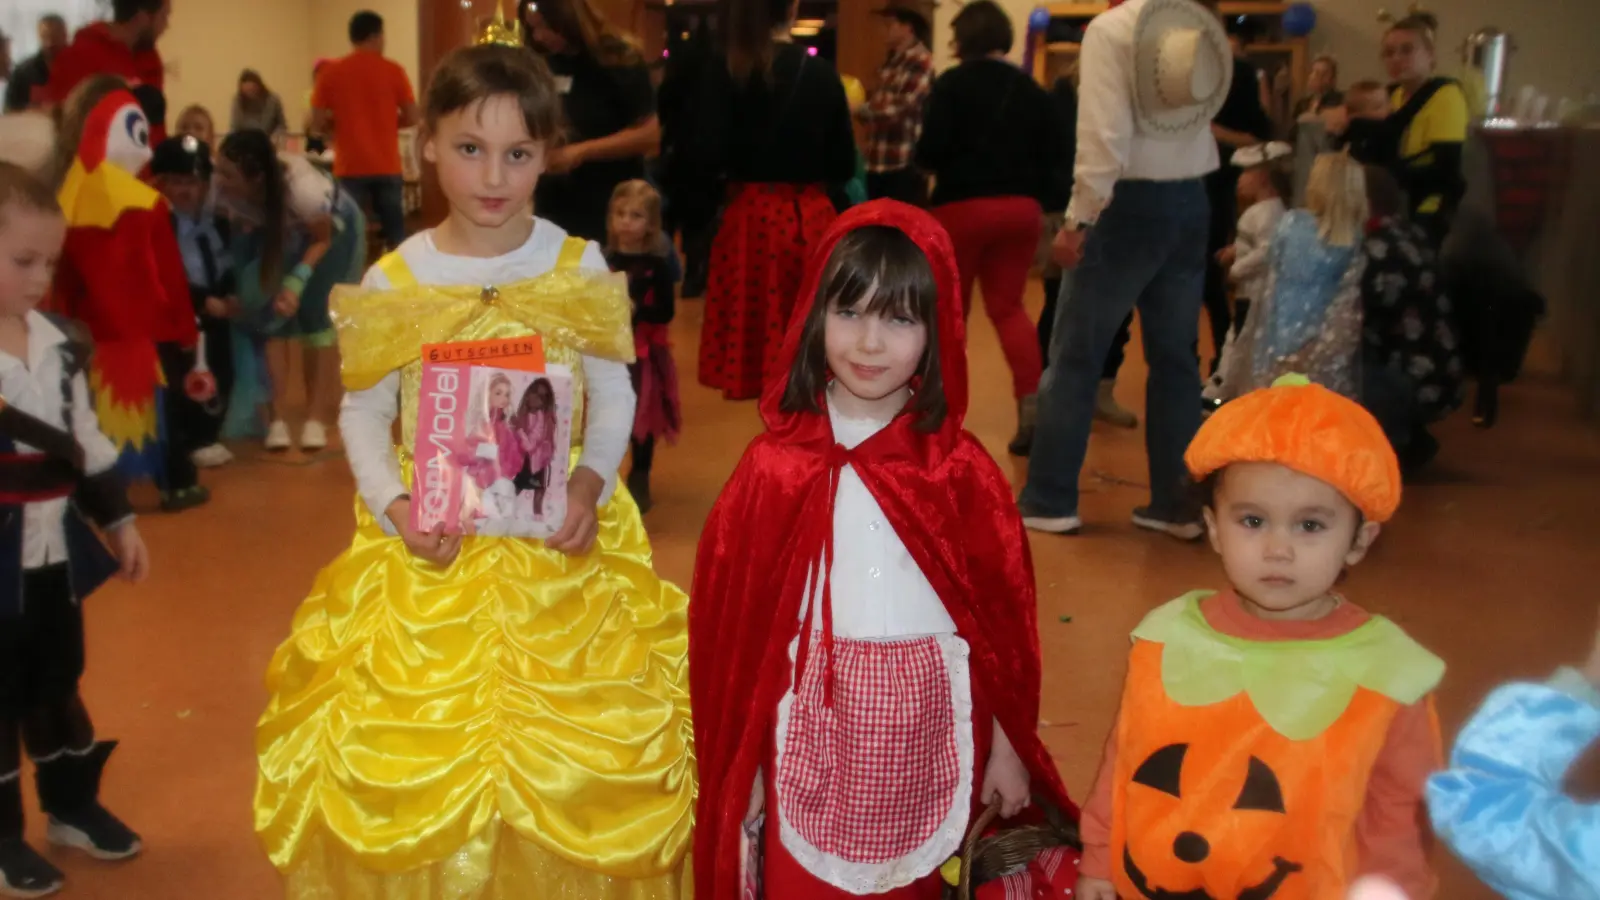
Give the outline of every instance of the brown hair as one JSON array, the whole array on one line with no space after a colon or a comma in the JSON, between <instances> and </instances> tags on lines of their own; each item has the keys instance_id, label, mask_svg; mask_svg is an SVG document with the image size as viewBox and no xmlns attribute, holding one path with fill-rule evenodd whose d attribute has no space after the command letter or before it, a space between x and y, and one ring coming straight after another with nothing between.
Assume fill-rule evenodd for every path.
<instances>
[{"instance_id":1,"label":"brown hair","mask_svg":"<svg viewBox=\"0 0 1600 900\"><path fill-rule=\"evenodd\" d=\"M1293 196L1294 188L1294 163L1293 158L1287 156L1265 162L1263 167L1273 189L1279 197L1288 203Z\"/></svg>"},{"instance_id":2,"label":"brown hair","mask_svg":"<svg viewBox=\"0 0 1600 900\"><path fill-rule=\"evenodd\" d=\"M633 38L612 26L591 0L518 0L517 20L524 30L524 42L532 48L531 37L526 30L526 17L530 10L541 15L550 29L560 35L571 49L590 55L606 66L627 66L643 64L643 56Z\"/></svg>"},{"instance_id":3,"label":"brown hair","mask_svg":"<svg viewBox=\"0 0 1600 900\"><path fill-rule=\"evenodd\" d=\"M1311 62L1310 67L1314 67L1317 63L1326 63L1329 68L1332 81L1330 88L1336 88L1338 83L1339 65L1337 58L1330 54L1323 54L1314 58Z\"/></svg>"},{"instance_id":4,"label":"brown hair","mask_svg":"<svg viewBox=\"0 0 1600 900\"><path fill-rule=\"evenodd\" d=\"M61 214L61 209L55 191L47 184L22 167L8 162L0 161L0 225L4 224L8 210L17 207L35 212Z\"/></svg>"},{"instance_id":5,"label":"brown hair","mask_svg":"<svg viewBox=\"0 0 1600 900\"><path fill-rule=\"evenodd\" d=\"M617 250L617 241L611 230L610 218L620 203L633 202L643 207L647 224L645 244L652 251L662 243L662 199L660 194L649 182L642 179L633 179L619 184L614 190L608 205L607 226L607 250L613 251Z\"/></svg>"},{"instance_id":6,"label":"brown hair","mask_svg":"<svg viewBox=\"0 0 1600 900\"><path fill-rule=\"evenodd\" d=\"M476 45L455 50L444 58L431 76L424 101L423 118L428 131L436 131L439 119L495 96L506 95L516 97L529 136L550 146L559 143L563 127L561 100L552 75L542 58L521 48L496 45Z\"/></svg>"},{"instance_id":7,"label":"brown hair","mask_svg":"<svg viewBox=\"0 0 1600 900\"><path fill-rule=\"evenodd\" d=\"M549 422L554 423L557 412L557 402L552 384L548 378L541 376L534 379L526 389L511 420L512 426L520 429L529 427L529 417L535 414L545 416ZM535 410L530 408L530 400L537 395L546 403L542 409Z\"/></svg>"},{"instance_id":8,"label":"brown hair","mask_svg":"<svg viewBox=\"0 0 1600 900\"><path fill-rule=\"evenodd\" d=\"M76 158L88 116L99 102L115 91L128 89L127 83L119 76L102 73L90 76L73 89L58 112L56 151L49 170L49 183L59 191Z\"/></svg>"},{"instance_id":9,"label":"brown hair","mask_svg":"<svg viewBox=\"0 0 1600 900\"><path fill-rule=\"evenodd\" d=\"M1394 175L1381 166L1369 165L1364 167L1366 181L1368 202L1371 215L1380 218L1390 218L1405 215L1407 210L1403 191Z\"/></svg>"},{"instance_id":10,"label":"brown hair","mask_svg":"<svg viewBox=\"0 0 1600 900\"><path fill-rule=\"evenodd\" d=\"M1012 24L1006 13L992 0L975 0L962 8L951 22L958 57L964 61L981 58L992 53L1008 53L1013 46L1014 32Z\"/></svg>"},{"instance_id":11,"label":"brown hair","mask_svg":"<svg viewBox=\"0 0 1600 900\"><path fill-rule=\"evenodd\" d=\"M939 288L925 254L909 236L894 227L878 225L855 229L840 239L829 257L803 327L799 350L792 364L780 409L786 412L824 413L822 396L828 377L825 342L826 317L832 310L852 309L867 315L900 315L927 326L927 346L915 377L921 381L907 409L918 415L917 427L926 433L938 430L948 413L940 365L937 314Z\"/></svg>"},{"instance_id":12,"label":"brown hair","mask_svg":"<svg viewBox=\"0 0 1600 900\"><path fill-rule=\"evenodd\" d=\"M719 12L725 38L725 51L729 73L742 82L754 75L765 76L771 67L775 50L772 31L787 22L793 4L792 0L722 0Z\"/></svg>"}]
</instances>

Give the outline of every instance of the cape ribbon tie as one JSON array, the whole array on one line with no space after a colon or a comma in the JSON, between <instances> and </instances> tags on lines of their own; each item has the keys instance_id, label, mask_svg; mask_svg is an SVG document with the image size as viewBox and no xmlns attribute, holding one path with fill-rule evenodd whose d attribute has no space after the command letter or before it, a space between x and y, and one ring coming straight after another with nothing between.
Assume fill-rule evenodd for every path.
<instances>
[{"instance_id":1,"label":"cape ribbon tie","mask_svg":"<svg viewBox=\"0 0 1600 900\"><path fill-rule=\"evenodd\" d=\"M833 652L834 640L831 571L834 555L834 514L842 469L851 462L852 452L842 444L835 443L829 449L824 459L827 472L825 514L821 553L822 560L820 576L821 596L819 603L808 602L795 668L795 690L802 686L819 604L821 608L821 638L824 670L823 675L824 708L831 708L833 704Z\"/></svg>"}]
</instances>

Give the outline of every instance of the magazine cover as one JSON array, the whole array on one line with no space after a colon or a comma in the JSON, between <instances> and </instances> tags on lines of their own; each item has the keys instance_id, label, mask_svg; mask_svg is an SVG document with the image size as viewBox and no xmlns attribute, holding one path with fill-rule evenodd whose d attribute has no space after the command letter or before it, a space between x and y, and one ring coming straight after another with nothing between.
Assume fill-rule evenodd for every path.
<instances>
[{"instance_id":1,"label":"magazine cover","mask_svg":"<svg viewBox=\"0 0 1600 900\"><path fill-rule=\"evenodd\" d=\"M484 363L424 362L421 385L411 515L413 529L428 533L442 526L445 533L544 538L553 535L564 522L573 411L572 375L564 366L543 366L542 355L534 372L525 359L491 358Z\"/></svg>"}]
</instances>

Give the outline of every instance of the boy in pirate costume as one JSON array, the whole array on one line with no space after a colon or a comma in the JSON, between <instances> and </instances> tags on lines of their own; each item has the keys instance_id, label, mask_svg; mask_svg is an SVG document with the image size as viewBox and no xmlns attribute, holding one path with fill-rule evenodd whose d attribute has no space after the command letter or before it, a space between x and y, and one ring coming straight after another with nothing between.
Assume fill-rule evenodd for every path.
<instances>
[{"instance_id":1,"label":"boy in pirate costume","mask_svg":"<svg viewBox=\"0 0 1600 900\"><path fill-rule=\"evenodd\" d=\"M1228 578L1225 590L1194 592L1156 609L1135 630L1122 704L1081 826L1085 848L1077 897L1087 900L1342 900L1359 875L1381 875L1394 881L1414 900L1430 897L1434 883L1419 819L1425 780L1443 762L1432 693L1444 673L1444 664L1387 619L1362 610L1334 590L1344 571L1362 559L1400 502L1399 464L1376 420L1352 401L1294 374L1222 406L1201 428L1184 456L1190 475L1205 488L1205 525Z\"/></svg>"},{"instance_id":2,"label":"boy in pirate costume","mask_svg":"<svg viewBox=\"0 0 1600 900\"><path fill-rule=\"evenodd\" d=\"M97 742L78 690L84 659L81 601L120 568L89 524L108 534L126 578L141 580L149 563L116 469L118 451L97 424L85 373L90 352L74 325L36 311L48 291L67 227L53 193L18 167L0 161L0 895L37 898L60 889L63 874L23 842L20 748L25 745L34 765L41 807L49 818L50 843L79 848L99 859L123 859L140 851L139 838L97 802L101 773L115 742Z\"/></svg>"}]
</instances>

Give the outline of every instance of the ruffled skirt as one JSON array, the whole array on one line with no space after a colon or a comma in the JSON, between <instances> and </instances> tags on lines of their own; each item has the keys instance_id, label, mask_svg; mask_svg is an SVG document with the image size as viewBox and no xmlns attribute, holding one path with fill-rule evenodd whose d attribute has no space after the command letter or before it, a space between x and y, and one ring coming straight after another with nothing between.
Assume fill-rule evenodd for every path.
<instances>
[{"instance_id":1,"label":"ruffled skirt","mask_svg":"<svg viewBox=\"0 0 1600 900\"><path fill-rule=\"evenodd\" d=\"M418 561L357 502L358 532L351 547L321 573L268 670L269 704L258 725L259 780L255 804L255 825L293 900L496 900L500 898L669 900L689 895L688 856L696 784L687 688L686 594L654 575L649 546L635 504L622 490L601 512L598 546L585 557L569 558L528 540L469 536L448 571Z\"/></svg>"}]
</instances>

